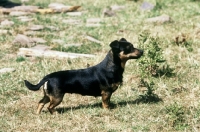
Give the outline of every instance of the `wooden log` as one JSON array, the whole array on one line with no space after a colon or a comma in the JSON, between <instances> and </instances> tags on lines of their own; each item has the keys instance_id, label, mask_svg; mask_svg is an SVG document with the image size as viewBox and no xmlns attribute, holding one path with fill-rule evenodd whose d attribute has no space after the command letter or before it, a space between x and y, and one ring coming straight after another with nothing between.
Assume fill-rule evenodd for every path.
<instances>
[{"instance_id":1,"label":"wooden log","mask_svg":"<svg viewBox=\"0 0 200 132\"><path fill-rule=\"evenodd\" d=\"M90 58L95 57L95 55L87 54L70 53L56 51L50 50L40 50L33 48L20 48L18 54L20 56L28 56L26 57L30 56L28 57L33 56L41 57L54 58L73 58L71 59L76 58L85 57Z\"/></svg>"},{"instance_id":2,"label":"wooden log","mask_svg":"<svg viewBox=\"0 0 200 132\"><path fill-rule=\"evenodd\" d=\"M12 8L0 8L0 14L5 14L9 15L12 12L17 11L29 13L39 13L43 14L54 13L58 13L69 12L76 11L82 6L63 6L66 8L57 9L59 8L46 8L42 9L37 6L16 6Z\"/></svg>"}]
</instances>

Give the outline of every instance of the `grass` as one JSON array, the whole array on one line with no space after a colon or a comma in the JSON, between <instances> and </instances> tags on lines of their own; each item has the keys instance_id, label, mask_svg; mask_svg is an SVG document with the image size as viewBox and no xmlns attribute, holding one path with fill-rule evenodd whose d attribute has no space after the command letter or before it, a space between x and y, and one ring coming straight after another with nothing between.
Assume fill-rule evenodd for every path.
<instances>
[{"instance_id":1,"label":"grass","mask_svg":"<svg viewBox=\"0 0 200 132\"><path fill-rule=\"evenodd\" d=\"M7 19L14 21L16 23L11 27L4 28L10 31L8 34L0 35L0 68L9 67L15 68L16 72L0 74L0 131L57 131L62 132L67 131L116 132L122 131L126 132L139 131L200 131L200 103L199 99L200 93L200 80L199 76L200 52L199 44L200 40L199 33L200 29L199 22L199 12L200 4L198 0L179 0L175 1L171 0L147 0L157 5L152 11L141 11L140 6L143 0L103 0L99 1L87 0L72 1L68 0L59 0L56 2L61 2L67 5L81 5L80 11L84 13L80 16L69 16L63 13L59 14L33 14L34 21L26 23L21 22L15 17L4 15L0 15L0 20ZM146 71L141 69L139 61L131 60L126 65L123 84L113 95L111 99L112 105L112 110L103 110L101 107L101 98L97 98L77 95L73 94L66 94L64 100L57 108L59 114L51 116L45 107L40 116L35 114L38 101L42 98L42 91L34 92L28 90L24 85L23 79L29 80L35 84L46 74L59 70L85 68L89 65L94 65L100 62L105 56L109 49L109 43L114 40L119 39L123 37L133 43L135 47L142 47L141 42L140 35L146 32L148 32L150 36L157 44L161 50L161 55L167 64L163 63L166 72L173 68L174 76L158 76L154 77L149 75L142 78ZM60 30L56 31L46 28L41 31L36 31L33 37L40 37L46 40L46 44L50 46L55 50L70 52L95 54L97 58L69 59L52 59L36 57L22 57L16 55L19 47L12 44L14 38L18 33L23 34L27 33L26 27L35 24L50 26L54 26ZM102 17L103 9L112 5L121 5L127 7L120 11L116 12L117 16L113 17ZM162 14L166 14L170 16L172 21L162 24L157 24L145 23L145 19L157 16ZM86 20L89 18L102 18L101 27L86 27ZM48 4L56 1L50 0L31 0L25 5L37 5L48 8ZM66 44L77 43L84 44L80 47L71 47L67 48L60 44L52 43L53 39L62 39ZM75 25L67 24L62 22L63 19L75 19L80 20L80 25ZM89 41L84 38L85 35L90 35L103 42L101 45ZM13 2L20 3L20 0L13 0ZM143 78L143 86L139 86ZM146 51L153 50L147 47ZM146 44L151 44L147 40ZM177 36L180 40L176 41ZM144 57L143 59L149 59Z\"/></svg>"}]
</instances>

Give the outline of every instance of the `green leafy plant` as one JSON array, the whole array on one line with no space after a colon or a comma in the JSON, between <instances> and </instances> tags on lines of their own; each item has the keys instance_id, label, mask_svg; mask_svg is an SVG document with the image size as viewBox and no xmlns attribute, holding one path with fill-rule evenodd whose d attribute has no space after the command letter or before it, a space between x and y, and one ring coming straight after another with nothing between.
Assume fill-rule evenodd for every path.
<instances>
[{"instance_id":1,"label":"green leafy plant","mask_svg":"<svg viewBox=\"0 0 200 132\"><path fill-rule=\"evenodd\" d=\"M162 54L162 50L159 45L160 45L161 42L158 37L153 37L147 32L143 32L145 33L140 34L139 39L140 45L143 50L144 48L145 53L143 57L137 61L139 61L140 68L141 74L142 72L142 77L155 76L153 77L165 76L169 77L175 74L173 73L174 69L169 66L164 58Z\"/></svg>"}]
</instances>

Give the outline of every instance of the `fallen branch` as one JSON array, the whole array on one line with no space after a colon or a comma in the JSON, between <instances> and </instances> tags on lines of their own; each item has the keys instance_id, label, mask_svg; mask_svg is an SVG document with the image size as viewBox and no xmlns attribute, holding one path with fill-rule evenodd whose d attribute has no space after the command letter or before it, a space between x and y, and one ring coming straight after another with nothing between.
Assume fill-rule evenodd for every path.
<instances>
[{"instance_id":1,"label":"fallen branch","mask_svg":"<svg viewBox=\"0 0 200 132\"><path fill-rule=\"evenodd\" d=\"M35 6L15 6L17 7L9 8L0 8L0 14L6 14L8 15L12 13L12 12L16 12L17 11L23 13L38 13L45 14L54 13L69 12L76 11L82 6L67 6L64 8L56 9L58 8L52 8L40 9L39 7Z\"/></svg>"}]
</instances>

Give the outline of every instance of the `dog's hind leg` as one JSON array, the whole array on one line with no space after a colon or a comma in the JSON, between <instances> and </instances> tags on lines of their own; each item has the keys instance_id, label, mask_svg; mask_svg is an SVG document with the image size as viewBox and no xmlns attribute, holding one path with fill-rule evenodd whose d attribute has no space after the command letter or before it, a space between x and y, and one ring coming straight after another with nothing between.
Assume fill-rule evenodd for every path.
<instances>
[{"instance_id":1,"label":"dog's hind leg","mask_svg":"<svg viewBox=\"0 0 200 132\"><path fill-rule=\"evenodd\" d=\"M37 110L37 114L40 114L42 109L46 103L48 103L50 100L48 96L46 95L44 95L43 99L40 100L38 106Z\"/></svg>"},{"instance_id":2,"label":"dog's hind leg","mask_svg":"<svg viewBox=\"0 0 200 132\"><path fill-rule=\"evenodd\" d=\"M39 114L41 113L42 109L46 103L50 102L50 99L48 95L47 94L47 90L46 92L47 88L47 82L45 82L43 89L44 97L39 101L37 111L36 113Z\"/></svg>"},{"instance_id":3,"label":"dog's hind leg","mask_svg":"<svg viewBox=\"0 0 200 132\"><path fill-rule=\"evenodd\" d=\"M55 111L55 109L54 108L59 105L62 101L64 96L64 94L60 95L58 97L50 96L50 104L48 108L49 111L52 115Z\"/></svg>"}]
</instances>

